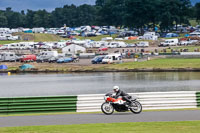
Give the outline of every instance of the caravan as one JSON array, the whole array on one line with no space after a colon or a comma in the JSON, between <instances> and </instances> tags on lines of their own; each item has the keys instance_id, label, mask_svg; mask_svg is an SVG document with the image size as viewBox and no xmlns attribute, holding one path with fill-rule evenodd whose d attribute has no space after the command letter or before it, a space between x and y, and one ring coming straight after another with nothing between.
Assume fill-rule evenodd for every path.
<instances>
[{"instance_id":1,"label":"caravan","mask_svg":"<svg viewBox=\"0 0 200 133\"><path fill-rule=\"evenodd\" d=\"M0 61L8 61L12 62L13 61L17 61L18 57L16 56L14 52L4 52L0 53Z\"/></svg>"},{"instance_id":2,"label":"caravan","mask_svg":"<svg viewBox=\"0 0 200 133\"><path fill-rule=\"evenodd\" d=\"M123 47L127 47L127 44L124 42L110 42L110 44L109 42L107 46L110 48L118 48L116 47L120 48Z\"/></svg>"}]
</instances>

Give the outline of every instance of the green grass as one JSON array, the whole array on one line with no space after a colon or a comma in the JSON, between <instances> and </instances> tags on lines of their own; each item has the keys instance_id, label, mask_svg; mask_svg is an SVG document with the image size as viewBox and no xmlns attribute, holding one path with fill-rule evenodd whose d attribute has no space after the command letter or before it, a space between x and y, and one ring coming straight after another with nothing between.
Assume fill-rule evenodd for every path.
<instances>
[{"instance_id":1,"label":"green grass","mask_svg":"<svg viewBox=\"0 0 200 133\"><path fill-rule=\"evenodd\" d=\"M34 41L37 42L44 42L57 41L62 40L64 39L60 37L57 35L47 34L35 33L37 34L33 34L34 38Z\"/></svg>"},{"instance_id":2,"label":"green grass","mask_svg":"<svg viewBox=\"0 0 200 133\"><path fill-rule=\"evenodd\" d=\"M20 42L20 40L12 41L8 41L10 40L6 41L0 41L0 45L8 44L13 43Z\"/></svg>"},{"instance_id":3,"label":"green grass","mask_svg":"<svg viewBox=\"0 0 200 133\"><path fill-rule=\"evenodd\" d=\"M75 36L76 38L81 40L86 39L88 39L96 41L101 41L101 39L106 37L110 37L111 36L109 35L99 35L101 36L91 37L85 37L79 36ZM116 38L117 35L112 35L111 37L113 37L113 39Z\"/></svg>"},{"instance_id":4,"label":"green grass","mask_svg":"<svg viewBox=\"0 0 200 133\"><path fill-rule=\"evenodd\" d=\"M186 121L182 122L147 122L127 123L114 123L106 124L108 123L95 124L91 124L71 125L64 125L44 126L36 126L16 127L10 127L0 128L0 132L5 133L90 133L88 132L95 133L102 133L106 132L113 133L159 133L173 133L171 132L178 133L199 133L200 129L200 121Z\"/></svg>"},{"instance_id":5,"label":"green grass","mask_svg":"<svg viewBox=\"0 0 200 133\"><path fill-rule=\"evenodd\" d=\"M176 59L164 58L166 59L156 59L148 61L142 62L131 62L119 64L115 64L108 67L108 68L113 69L111 68L118 69L130 69L141 68L139 69L146 68L161 68L165 69L170 68L200 68L200 59L178 59L174 58Z\"/></svg>"}]
</instances>

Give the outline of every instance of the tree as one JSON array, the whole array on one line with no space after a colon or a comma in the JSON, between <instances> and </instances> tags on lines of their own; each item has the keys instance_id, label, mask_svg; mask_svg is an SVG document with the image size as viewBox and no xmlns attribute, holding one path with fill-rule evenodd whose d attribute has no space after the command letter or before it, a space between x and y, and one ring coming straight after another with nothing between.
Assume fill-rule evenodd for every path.
<instances>
[{"instance_id":1,"label":"tree","mask_svg":"<svg viewBox=\"0 0 200 133\"><path fill-rule=\"evenodd\" d=\"M34 16L35 12L31 10L28 9L27 11L26 18L25 27L33 28L34 26L33 19L34 21Z\"/></svg>"},{"instance_id":2,"label":"tree","mask_svg":"<svg viewBox=\"0 0 200 133\"><path fill-rule=\"evenodd\" d=\"M50 27L50 14L45 10L39 10L37 11L36 11L33 17L33 21L34 27L47 27L45 28Z\"/></svg>"},{"instance_id":3,"label":"tree","mask_svg":"<svg viewBox=\"0 0 200 133\"><path fill-rule=\"evenodd\" d=\"M8 21L7 23L7 18L5 16L1 15L0 16L0 27L7 27Z\"/></svg>"},{"instance_id":4,"label":"tree","mask_svg":"<svg viewBox=\"0 0 200 133\"><path fill-rule=\"evenodd\" d=\"M200 22L200 3L196 3L195 8L195 13L196 19L198 22L199 24Z\"/></svg>"}]
</instances>

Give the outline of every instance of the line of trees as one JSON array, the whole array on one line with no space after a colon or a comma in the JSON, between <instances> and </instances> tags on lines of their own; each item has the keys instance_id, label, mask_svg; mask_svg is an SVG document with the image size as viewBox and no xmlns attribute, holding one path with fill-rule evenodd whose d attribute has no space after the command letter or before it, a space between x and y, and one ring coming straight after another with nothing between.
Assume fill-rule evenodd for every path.
<instances>
[{"instance_id":1,"label":"line of trees","mask_svg":"<svg viewBox=\"0 0 200 133\"><path fill-rule=\"evenodd\" d=\"M8 7L6 10L0 10L0 27L7 27L11 28L24 27L30 27L28 28L37 27L61 27L65 24L70 27L74 27L84 25L107 25L122 26L139 29L140 28L149 27L160 26L161 29L168 29L172 28L175 23L175 25L182 24L189 24L189 19L195 19L200 23L200 3L196 3L193 7L190 0L96 0L96 5L86 5L86 4L78 6L72 5L66 5L62 8L55 8L55 10L51 12L44 10L32 11L34 10L27 10L26 14L24 11L18 12L12 11L12 9Z\"/></svg>"}]
</instances>

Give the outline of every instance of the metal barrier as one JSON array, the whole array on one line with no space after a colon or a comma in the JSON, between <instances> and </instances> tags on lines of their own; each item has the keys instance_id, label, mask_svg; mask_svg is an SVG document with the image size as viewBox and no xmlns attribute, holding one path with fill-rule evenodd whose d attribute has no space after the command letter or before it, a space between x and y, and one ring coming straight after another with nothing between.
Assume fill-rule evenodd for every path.
<instances>
[{"instance_id":1,"label":"metal barrier","mask_svg":"<svg viewBox=\"0 0 200 133\"><path fill-rule=\"evenodd\" d=\"M41 97L27 97L5 98L0 98L0 114L26 113L31 113L54 112L96 112L101 111L101 105L104 101L104 94L95 94L93 95L89 95L67 96L63 96ZM176 92L152 92L134 93L130 93L130 95L138 97L138 99L141 103L143 107L144 110L168 109L196 108L200 106L200 92L190 91L178 91Z\"/></svg>"},{"instance_id":2,"label":"metal barrier","mask_svg":"<svg viewBox=\"0 0 200 133\"><path fill-rule=\"evenodd\" d=\"M0 98L0 114L4 114L21 113L32 113L51 112L76 112L76 108L77 96L54 96L50 97L27 97L9 98Z\"/></svg>"},{"instance_id":3,"label":"metal barrier","mask_svg":"<svg viewBox=\"0 0 200 133\"><path fill-rule=\"evenodd\" d=\"M143 105L143 109L145 110L162 109L172 109L191 108L196 108L197 106L197 100L196 92L192 91L179 91L177 92L155 92L135 93L130 93L130 95L138 97L138 99L141 103ZM92 112L101 111L101 105L104 101L103 94L98 95L94 94L96 95L79 95L77 99L78 99L77 104L77 112ZM198 104L200 107L200 93L197 93L198 95Z\"/></svg>"},{"instance_id":4,"label":"metal barrier","mask_svg":"<svg viewBox=\"0 0 200 133\"><path fill-rule=\"evenodd\" d=\"M200 107L200 92L196 92L196 95L197 107Z\"/></svg>"}]
</instances>

